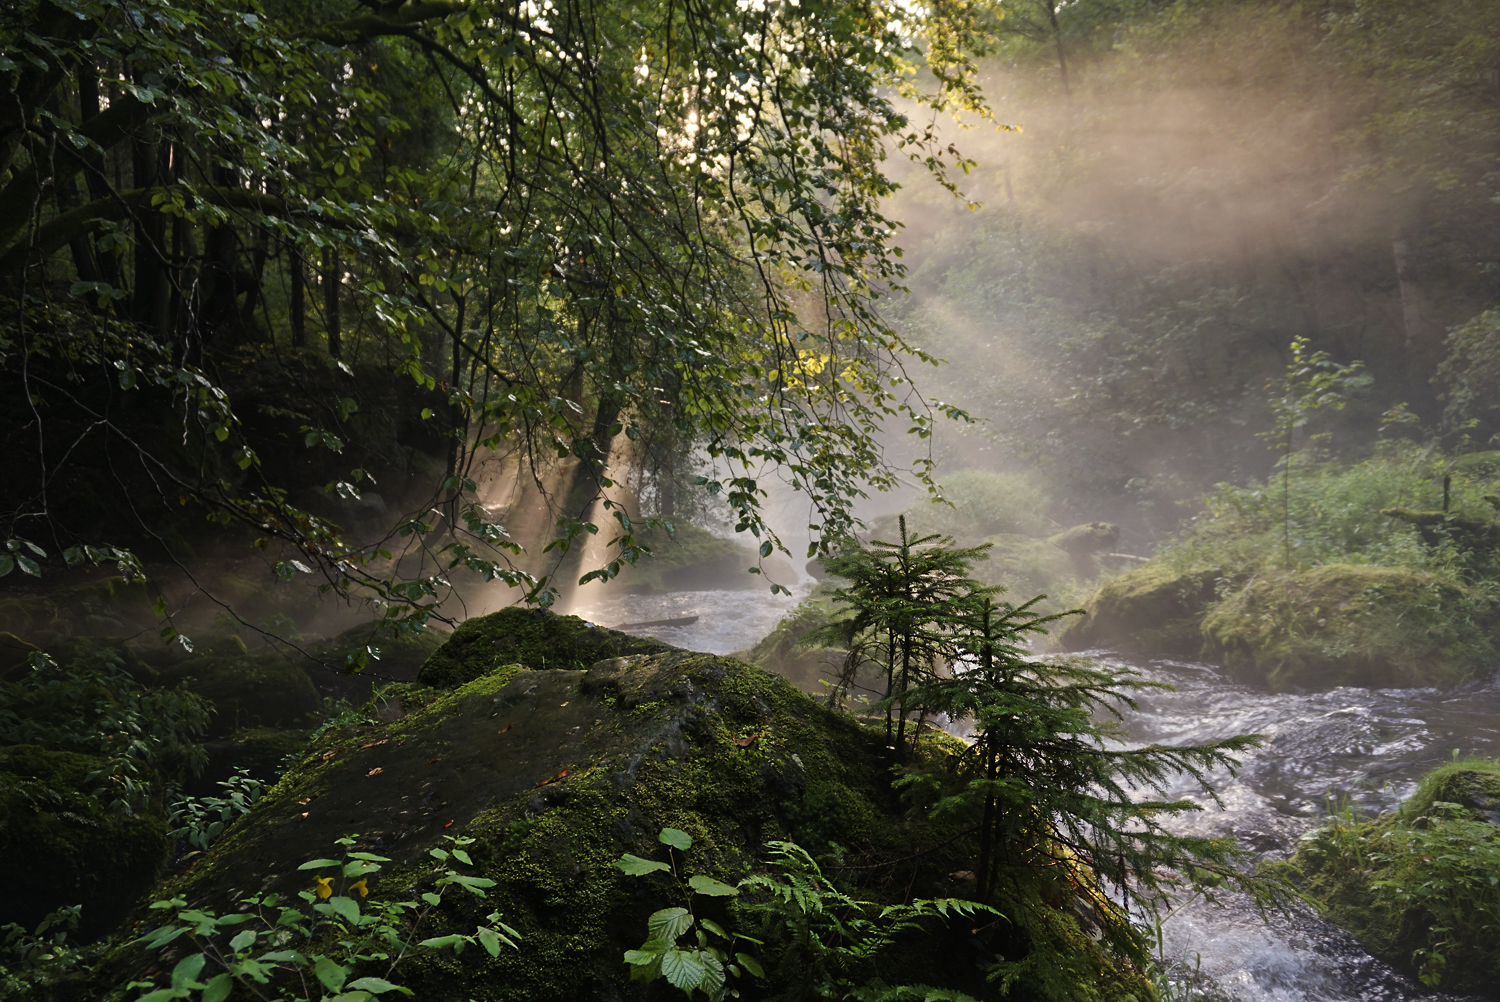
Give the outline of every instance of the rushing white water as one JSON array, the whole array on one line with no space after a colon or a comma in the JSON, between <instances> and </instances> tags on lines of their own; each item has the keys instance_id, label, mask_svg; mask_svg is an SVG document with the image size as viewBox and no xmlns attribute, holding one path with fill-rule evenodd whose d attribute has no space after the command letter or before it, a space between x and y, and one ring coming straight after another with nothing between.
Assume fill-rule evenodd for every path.
<instances>
[{"instance_id":1,"label":"rushing white water","mask_svg":"<svg viewBox=\"0 0 1500 1002\"><path fill-rule=\"evenodd\" d=\"M1213 784L1223 802L1181 823L1192 832L1233 835L1245 848L1265 857L1287 855L1300 837L1320 824L1332 797L1368 811L1392 807L1412 792L1421 776L1454 753L1500 756L1500 676L1455 690L1342 688L1310 694L1274 694L1236 683L1214 666L1170 660L1127 660L1096 651L1102 658L1138 669L1147 677L1176 687L1143 695L1123 721L1131 742L1189 744L1245 733L1263 734L1266 744L1246 756L1237 775L1216 774ZM1452 997L1431 994L1367 954L1349 935L1308 913L1264 919L1245 901L1231 897L1220 906L1191 901L1163 925L1164 954L1199 974L1209 994L1244 1002L1398 1002L1421 999L1439 1002ZM698 615L693 626L632 630L689 649L718 653L747 649L768 633L796 600L743 590L612 597L578 611L604 625ZM1203 800L1196 786L1186 783L1175 793Z\"/></svg>"},{"instance_id":2,"label":"rushing white water","mask_svg":"<svg viewBox=\"0 0 1500 1002\"><path fill-rule=\"evenodd\" d=\"M644 636L649 635L683 649L718 654L727 654L747 649L771 632L779 620L811 590L806 583L794 588L792 596L770 595L769 589L745 590L686 591L652 595L612 595L604 589L594 592L582 591L570 612L599 625L615 628L625 624L698 617L696 622L686 626L629 628L627 632Z\"/></svg>"},{"instance_id":3,"label":"rushing white water","mask_svg":"<svg viewBox=\"0 0 1500 1002\"><path fill-rule=\"evenodd\" d=\"M1138 710L1127 713L1124 724L1132 741L1186 744L1246 733L1263 734L1265 746L1245 756L1237 776L1222 773L1213 779L1224 809L1212 807L1183 824L1194 832L1233 835L1244 847L1266 857L1290 854L1298 838L1320 825L1332 800L1347 801L1364 812L1392 808L1412 792L1422 775L1454 754L1500 754L1500 685L1495 677L1454 690L1341 688L1309 694L1274 694L1233 682L1213 666L1175 661L1124 662L1177 689L1143 696ZM1437 998L1368 955L1347 934L1309 914L1263 920L1245 901L1230 900L1223 908L1195 901L1167 921L1163 929L1166 955L1200 967L1228 997L1245 1002L1356 1002ZM1185 784L1177 793L1192 796L1195 789Z\"/></svg>"}]
</instances>

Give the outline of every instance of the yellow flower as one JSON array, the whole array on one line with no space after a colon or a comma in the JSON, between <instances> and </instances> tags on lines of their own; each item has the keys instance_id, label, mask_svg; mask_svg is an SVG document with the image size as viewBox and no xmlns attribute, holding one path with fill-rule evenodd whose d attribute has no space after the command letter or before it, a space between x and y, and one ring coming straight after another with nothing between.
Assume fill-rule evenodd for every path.
<instances>
[{"instance_id":1,"label":"yellow flower","mask_svg":"<svg viewBox=\"0 0 1500 1002\"><path fill-rule=\"evenodd\" d=\"M315 877L316 885L316 893L319 898L326 899L332 896L333 892L331 886L333 881L333 877Z\"/></svg>"},{"instance_id":2,"label":"yellow flower","mask_svg":"<svg viewBox=\"0 0 1500 1002\"><path fill-rule=\"evenodd\" d=\"M348 887L351 892L357 891L361 897L367 897L369 892L366 883L366 878L362 878L357 882Z\"/></svg>"}]
</instances>

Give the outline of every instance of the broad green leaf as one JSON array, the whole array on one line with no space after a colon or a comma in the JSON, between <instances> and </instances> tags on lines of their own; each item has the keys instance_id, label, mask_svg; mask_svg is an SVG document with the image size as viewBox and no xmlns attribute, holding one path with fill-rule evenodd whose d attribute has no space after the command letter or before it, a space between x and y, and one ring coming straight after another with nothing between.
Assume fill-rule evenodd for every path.
<instances>
[{"instance_id":1,"label":"broad green leaf","mask_svg":"<svg viewBox=\"0 0 1500 1002\"><path fill-rule=\"evenodd\" d=\"M675 943L678 938L692 927L694 919L686 908L676 907L658 910L648 920L648 935L651 940L669 944Z\"/></svg>"},{"instance_id":2,"label":"broad green leaf","mask_svg":"<svg viewBox=\"0 0 1500 1002\"><path fill-rule=\"evenodd\" d=\"M695 893L710 896L737 896L739 892L737 888L710 877L701 874L692 876L688 882L690 887Z\"/></svg>"},{"instance_id":3,"label":"broad green leaf","mask_svg":"<svg viewBox=\"0 0 1500 1002\"><path fill-rule=\"evenodd\" d=\"M256 931L247 929L242 931L230 940L229 947L236 952L246 949L256 941L258 935Z\"/></svg>"},{"instance_id":4,"label":"broad green leaf","mask_svg":"<svg viewBox=\"0 0 1500 1002\"><path fill-rule=\"evenodd\" d=\"M171 975L172 988L193 987L200 987L196 981L206 962L206 956L200 952L183 958L174 968Z\"/></svg>"},{"instance_id":5,"label":"broad green leaf","mask_svg":"<svg viewBox=\"0 0 1500 1002\"><path fill-rule=\"evenodd\" d=\"M339 992L347 979L350 970L327 957L320 957L313 966L313 972L320 982L330 991Z\"/></svg>"},{"instance_id":6,"label":"broad green leaf","mask_svg":"<svg viewBox=\"0 0 1500 1002\"><path fill-rule=\"evenodd\" d=\"M342 866L341 861L332 859L316 859L303 864L297 868L300 871L335 866Z\"/></svg>"},{"instance_id":7,"label":"broad green leaf","mask_svg":"<svg viewBox=\"0 0 1500 1002\"><path fill-rule=\"evenodd\" d=\"M627 875L638 876L660 871L669 871L670 867L665 863L649 860L630 854L626 853L613 865Z\"/></svg>"},{"instance_id":8,"label":"broad green leaf","mask_svg":"<svg viewBox=\"0 0 1500 1002\"><path fill-rule=\"evenodd\" d=\"M629 964L639 966L653 964L664 954L665 950L629 950L624 955L624 960Z\"/></svg>"},{"instance_id":9,"label":"broad green leaf","mask_svg":"<svg viewBox=\"0 0 1500 1002\"><path fill-rule=\"evenodd\" d=\"M329 898L326 903L334 912L351 924L358 924L360 915L359 904L352 898L340 895Z\"/></svg>"},{"instance_id":10,"label":"broad green leaf","mask_svg":"<svg viewBox=\"0 0 1500 1002\"><path fill-rule=\"evenodd\" d=\"M757 959L751 955L744 953L736 953L735 956L738 963L754 976L761 978L765 977L764 971Z\"/></svg>"},{"instance_id":11,"label":"broad green leaf","mask_svg":"<svg viewBox=\"0 0 1500 1002\"><path fill-rule=\"evenodd\" d=\"M690 835L680 830L672 828L664 828L659 835L659 841L682 851L688 850L691 846L693 841Z\"/></svg>"},{"instance_id":12,"label":"broad green leaf","mask_svg":"<svg viewBox=\"0 0 1500 1002\"><path fill-rule=\"evenodd\" d=\"M201 1002L222 1002L230 996L234 985L234 981L231 975L226 972L218 975L208 981L201 997Z\"/></svg>"},{"instance_id":13,"label":"broad green leaf","mask_svg":"<svg viewBox=\"0 0 1500 1002\"><path fill-rule=\"evenodd\" d=\"M483 948L493 957L498 956L501 943L500 937L496 931L487 927L479 927L476 932L476 937Z\"/></svg>"},{"instance_id":14,"label":"broad green leaf","mask_svg":"<svg viewBox=\"0 0 1500 1002\"><path fill-rule=\"evenodd\" d=\"M351 982L349 986L352 989L358 989L379 994L393 990L407 992L399 986L378 977L364 977Z\"/></svg>"},{"instance_id":15,"label":"broad green leaf","mask_svg":"<svg viewBox=\"0 0 1500 1002\"><path fill-rule=\"evenodd\" d=\"M662 955L662 974L676 987L690 993L704 984L708 977L708 970L699 951L680 950L673 948Z\"/></svg>"},{"instance_id":16,"label":"broad green leaf","mask_svg":"<svg viewBox=\"0 0 1500 1002\"><path fill-rule=\"evenodd\" d=\"M451 934L442 936L429 938L421 941L418 945L433 949L443 949L458 946L465 940L462 935Z\"/></svg>"}]
</instances>

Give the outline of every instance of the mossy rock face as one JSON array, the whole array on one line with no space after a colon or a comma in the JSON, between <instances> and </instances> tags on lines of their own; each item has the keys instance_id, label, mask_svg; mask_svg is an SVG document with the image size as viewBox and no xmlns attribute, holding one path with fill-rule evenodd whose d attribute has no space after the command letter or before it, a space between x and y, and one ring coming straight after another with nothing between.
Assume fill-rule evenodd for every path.
<instances>
[{"instance_id":1,"label":"mossy rock face","mask_svg":"<svg viewBox=\"0 0 1500 1002\"><path fill-rule=\"evenodd\" d=\"M785 677L800 690L812 694L821 692L820 682L828 679L842 667L845 657L844 651L822 646L803 645L801 640L812 632L829 624L835 617L831 601L824 595L805 600L783 617L773 630L750 649L736 656Z\"/></svg>"},{"instance_id":2,"label":"mossy rock face","mask_svg":"<svg viewBox=\"0 0 1500 1002\"><path fill-rule=\"evenodd\" d=\"M1500 826L1500 762L1481 760L1462 760L1445 765L1426 776L1415 793L1402 804L1399 814L1407 822L1434 815L1436 802L1457 804L1469 811L1474 819Z\"/></svg>"},{"instance_id":3,"label":"mossy rock face","mask_svg":"<svg viewBox=\"0 0 1500 1002\"><path fill-rule=\"evenodd\" d=\"M558 615L545 610L514 607L464 621L423 664L418 679L424 685L440 688L456 688L506 665L519 664L532 669L557 668L585 668L599 660L637 653L653 653L672 649L660 641L636 637L590 624L577 617Z\"/></svg>"},{"instance_id":4,"label":"mossy rock face","mask_svg":"<svg viewBox=\"0 0 1500 1002\"><path fill-rule=\"evenodd\" d=\"M195 655L161 672L160 685L180 685L212 702L214 709L207 738L223 738L238 730L260 727L284 729L310 726L321 714L322 703L314 686L303 668L279 655L245 655L240 642L236 653ZM234 646L226 641L223 650L234 650Z\"/></svg>"},{"instance_id":5,"label":"mossy rock face","mask_svg":"<svg viewBox=\"0 0 1500 1002\"><path fill-rule=\"evenodd\" d=\"M1157 565L1149 564L1127 572L1105 583L1085 602L1084 615L1070 621L1058 632L1056 643L1061 650L1078 651L1098 647L1110 647L1156 655L1196 656L1201 646L1199 619L1218 595L1219 571L1207 567L1183 572Z\"/></svg>"},{"instance_id":6,"label":"mossy rock face","mask_svg":"<svg viewBox=\"0 0 1500 1002\"><path fill-rule=\"evenodd\" d=\"M0 857L7 861L0 869L0 925L15 921L32 929L46 914L64 905L83 904L81 933L89 938L101 934L119 922L155 882L170 850L165 817L157 807L137 817L117 817L85 794L92 784L85 777L105 764L99 758L79 753L47 750L35 745L15 745L0 749Z\"/></svg>"},{"instance_id":7,"label":"mossy rock face","mask_svg":"<svg viewBox=\"0 0 1500 1002\"><path fill-rule=\"evenodd\" d=\"M391 722L331 731L312 746L300 764L226 835L182 884L162 891L220 907L256 890L300 891L310 884L298 865L336 850L334 839L359 832L358 848L393 859L372 889L375 897L411 898L431 868L425 852L448 835L469 835L476 872L498 882L478 912L461 902L434 917L430 930L472 928L474 916L494 907L521 933L521 951L418 954L397 973L424 1000L564 1000L620 997L628 974L621 954L644 941L648 915L674 903L666 885L625 877L611 865L626 851L654 859L666 855L655 836L662 827L680 828L694 838L689 867L730 880L744 871L767 839L792 838L815 852L835 841L853 851L900 854L912 833L891 822L901 808L888 788L878 735L822 707L770 673L723 657L672 651L604 660L585 670L500 670L445 694L407 690L418 708ZM967 940L957 935L949 947L922 941L934 965L958 963L945 953ZM943 976L920 962L902 975L917 982ZM932 870L945 874L959 863L934 852ZM929 874L916 882L915 894L932 890Z\"/></svg>"},{"instance_id":8,"label":"mossy rock face","mask_svg":"<svg viewBox=\"0 0 1500 1002\"><path fill-rule=\"evenodd\" d=\"M977 562L973 573L987 582L1007 587L1009 600L1019 603L1040 594L1055 595L1059 590L1072 584L1076 578L1075 562L1068 552L1049 541L1016 534L1001 534L987 537L984 542L991 544L988 560Z\"/></svg>"},{"instance_id":9,"label":"mossy rock face","mask_svg":"<svg viewBox=\"0 0 1500 1002\"><path fill-rule=\"evenodd\" d=\"M1486 600L1423 572L1402 569L1333 564L1302 572L1257 578L1211 610L1203 621L1204 653L1247 680L1277 689L1337 686L1443 686L1456 684L1495 660L1495 650L1487 635L1494 611Z\"/></svg>"}]
</instances>

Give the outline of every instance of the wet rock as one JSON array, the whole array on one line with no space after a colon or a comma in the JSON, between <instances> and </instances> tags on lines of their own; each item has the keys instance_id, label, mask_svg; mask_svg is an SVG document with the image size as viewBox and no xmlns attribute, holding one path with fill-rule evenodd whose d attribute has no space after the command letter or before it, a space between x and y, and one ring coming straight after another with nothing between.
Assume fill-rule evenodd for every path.
<instances>
[{"instance_id":1,"label":"wet rock","mask_svg":"<svg viewBox=\"0 0 1500 1002\"><path fill-rule=\"evenodd\" d=\"M1197 656L1202 643L1198 624L1206 609L1217 599L1220 574L1215 568L1200 568L1183 572L1150 563L1105 582L1084 604L1084 615L1069 621L1057 634L1056 644L1061 650L1076 651L1106 646L1158 655Z\"/></svg>"},{"instance_id":2,"label":"wet rock","mask_svg":"<svg viewBox=\"0 0 1500 1002\"><path fill-rule=\"evenodd\" d=\"M509 664L518 664L531 669L562 668L584 668L598 661L631 653L653 653L670 649L665 643L647 638L639 638L588 623L578 617L558 615L542 609L514 607L465 621L423 663L418 677L421 684L438 688L455 688Z\"/></svg>"}]
</instances>

